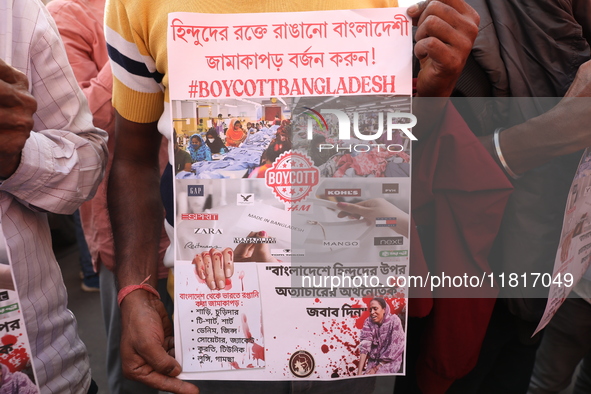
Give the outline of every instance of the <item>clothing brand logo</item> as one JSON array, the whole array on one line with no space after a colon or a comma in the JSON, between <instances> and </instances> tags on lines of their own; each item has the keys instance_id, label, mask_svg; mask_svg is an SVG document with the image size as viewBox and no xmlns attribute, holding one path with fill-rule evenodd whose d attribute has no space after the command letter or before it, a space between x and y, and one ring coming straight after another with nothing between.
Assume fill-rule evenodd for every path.
<instances>
[{"instance_id":1,"label":"clothing brand logo","mask_svg":"<svg viewBox=\"0 0 591 394\"><path fill-rule=\"evenodd\" d=\"M188 214L186 213L181 215L181 220L218 220L219 216L217 213L206 213Z\"/></svg>"},{"instance_id":2,"label":"clothing brand logo","mask_svg":"<svg viewBox=\"0 0 591 394\"><path fill-rule=\"evenodd\" d=\"M204 185L188 185L188 195L189 197L204 196Z\"/></svg>"},{"instance_id":3,"label":"clothing brand logo","mask_svg":"<svg viewBox=\"0 0 591 394\"><path fill-rule=\"evenodd\" d=\"M311 206L309 203L308 205L302 204L297 204L295 205L291 205L287 207L287 211L302 211L309 212L311 207Z\"/></svg>"},{"instance_id":4,"label":"clothing brand logo","mask_svg":"<svg viewBox=\"0 0 591 394\"><path fill-rule=\"evenodd\" d=\"M408 250L401 250L395 251L397 250L394 250L390 251L380 251L379 254L380 257L407 257L408 255Z\"/></svg>"},{"instance_id":5,"label":"clothing brand logo","mask_svg":"<svg viewBox=\"0 0 591 394\"><path fill-rule=\"evenodd\" d=\"M401 236L399 237L375 237L374 240L374 244L375 246L394 245L402 245L403 243L403 237Z\"/></svg>"},{"instance_id":6,"label":"clothing brand logo","mask_svg":"<svg viewBox=\"0 0 591 394\"><path fill-rule=\"evenodd\" d=\"M382 184L382 193L385 194L398 194L399 192L399 184L395 183L391 183L387 184Z\"/></svg>"},{"instance_id":7,"label":"clothing brand logo","mask_svg":"<svg viewBox=\"0 0 591 394\"><path fill-rule=\"evenodd\" d=\"M341 241L335 240L324 240L323 242L323 246L326 247L337 247L354 248L358 248L360 245L359 241L355 240L345 240Z\"/></svg>"},{"instance_id":8,"label":"clothing brand logo","mask_svg":"<svg viewBox=\"0 0 591 394\"><path fill-rule=\"evenodd\" d=\"M289 249L271 249L271 255L275 257L304 257L305 255L305 251L303 250Z\"/></svg>"},{"instance_id":9,"label":"clothing brand logo","mask_svg":"<svg viewBox=\"0 0 591 394\"><path fill-rule=\"evenodd\" d=\"M237 205L241 206L250 205L254 205L254 202L255 198L253 193L245 193L247 194L238 193L237 196Z\"/></svg>"},{"instance_id":10,"label":"clothing brand logo","mask_svg":"<svg viewBox=\"0 0 591 394\"><path fill-rule=\"evenodd\" d=\"M397 223L397 218L393 217L383 217L381 218L376 218L376 227L395 227Z\"/></svg>"},{"instance_id":11,"label":"clothing brand logo","mask_svg":"<svg viewBox=\"0 0 591 394\"><path fill-rule=\"evenodd\" d=\"M198 234L211 235L216 234L220 235L223 234L223 230L222 229L212 228L195 228L194 230L194 234Z\"/></svg>"},{"instance_id":12,"label":"clothing brand logo","mask_svg":"<svg viewBox=\"0 0 591 394\"><path fill-rule=\"evenodd\" d=\"M276 238L268 237L261 237L263 238L255 237L235 237L234 239L234 243L257 244L273 244L277 243Z\"/></svg>"},{"instance_id":13,"label":"clothing brand logo","mask_svg":"<svg viewBox=\"0 0 591 394\"><path fill-rule=\"evenodd\" d=\"M325 189L325 192L326 196L332 197L336 197L340 196L345 197L360 197L361 195L361 189Z\"/></svg>"}]
</instances>

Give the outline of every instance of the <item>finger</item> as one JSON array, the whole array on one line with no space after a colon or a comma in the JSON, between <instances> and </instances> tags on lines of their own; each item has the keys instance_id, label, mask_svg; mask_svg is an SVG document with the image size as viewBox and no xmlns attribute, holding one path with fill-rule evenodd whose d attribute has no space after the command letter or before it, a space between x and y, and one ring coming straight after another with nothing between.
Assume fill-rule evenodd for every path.
<instances>
[{"instance_id":1,"label":"finger","mask_svg":"<svg viewBox=\"0 0 591 394\"><path fill-rule=\"evenodd\" d=\"M257 262L272 262L277 260L272 256L272 255L269 248L269 245L265 243L261 243L259 244L255 244L254 247L253 255L256 256Z\"/></svg>"},{"instance_id":2,"label":"finger","mask_svg":"<svg viewBox=\"0 0 591 394\"><path fill-rule=\"evenodd\" d=\"M429 2L429 0L425 0L420 2L409 7L407 10L408 15L413 19L413 25L416 26L421 15L423 13L427 6Z\"/></svg>"},{"instance_id":3,"label":"finger","mask_svg":"<svg viewBox=\"0 0 591 394\"><path fill-rule=\"evenodd\" d=\"M463 0L430 0L421 13L418 21L417 26L421 26L429 16L434 15L446 21L456 28L461 27L466 22L466 18L479 20L479 17L476 11Z\"/></svg>"},{"instance_id":4,"label":"finger","mask_svg":"<svg viewBox=\"0 0 591 394\"><path fill-rule=\"evenodd\" d=\"M26 75L21 72L13 67L4 62L1 58L0 60L0 80L4 81L10 84L18 84L28 89L28 81Z\"/></svg>"},{"instance_id":5,"label":"finger","mask_svg":"<svg viewBox=\"0 0 591 394\"><path fill-rule=\"evenodd\" d=\"M225 278L223 258L222 253L216 249L210 249L210 253L212 260L214 280L217 285L217 290L221 290L225 288Z\"/></svg>"},{"instance_id":6,"label":"finger","mask_svg":"<svg viewBox=\"0 0 591 394\"><path fill-rule=\"evenodd\" d=\"M234 272L233 251L231 248L225 248L222 253L223 257L224 265L224 269L226 278L231 278Z\"/></svg>"},{"instance_id":7,"label":"finger","mask_svg":"<svg viewBox=\"0 0 591 394\"><path fill-rule=\"evenodd\" d=\"M195 267L196 275L202 280L206 280L205 267L204 262L200 254L197 254L191 263L195 265Z\"/></svg>"},{"instance_id":8,"label":"finger","mask_svg":"<svg viewBox=\"0 0 591 394\"><path fill-rule=\"evenodd\" d=\"M452 10L449 15L431 15L427 16L424 22L417 29L415 36L416 42L429 37L435 37L446 44L456 46L462 48L466 47L471 48L473 41L478 33L478 29L477 25L468 21L461 15ZM442 8L449 9L450 7L442 4Z\"/></svg>"},{"instance_id":9,"label":"finger","mask_svg":"<svg viewBox=\"0 0 591 394\"><path fill-rule=\"evenodd\" d=\"M428 58L441 67L434 66L436 67L431 72L435 73L435 76L442 77L447 77L447 74L454 70L461 69L462 65L465 61L464 57L447 45L435 37L428 37L416 43L414 48L415 56L421 61Z\"/></svg>"},{"instance_id":10,"label":"finger","mask_svg":"<svg viewBox=\"0 0 591 394\"><path fill-rule=\"evenodd\" d=\"M364 216L368 215L371 210L371 209L357 204L353 204L341 202L339 202L338 204L337 202L337 207L344 211L345 211L345 213L349 215L351 214L360 216ZM340 212L338 217L343 217L345 216L340 216Z\"/></svg>"},{"instance_id":11,"label":"finger","mask_svg":"<svg viewBox=\"0 0 591 394\"><path fill-rule=\"evenodd\" d=\"M209 252L202 252L201 256L204 262L205 270L205 274L206 278L205 279L206 283L211 290L215 290L217 287L215 280L212 260Z\"/></svg>"},{"instance_id":12,"label":"finger","mask_svg":"<svg viewBox=\"0 0 591 394\"><path fill-rule=\"evenodd\" d=\"M253 253L254 249L254 245L251 243L241 243L236 247L234 251L235 255L235 261L244 261L251 257ZM257 232L252 231L248 234L247 238L251 238L256 236Z\"/></svg>"},{"instance_id":13,"label":"finger","mask_svg":"<svg viewBox=\"0 0 591 394\"><path fill-rule=\"evenodd\" d=\"M253 252L252 256L255 256L257 262L268 262L277 261L272 256L267 243L260 242L262 243L255 243L253 246ZM254 238L270 238L266 231L261 231L255 234Z\"/></svg>"},{"instance_id":14,"label":"finger","mask_svg":"<svg viewBox=\"0 0 591 394\"><path fill-rule=\"evenodd\" d=\"M33 114L37 108L37 103L34 97L29 92L26 87L19 87L19 85L11 84L4 81L0 80L0 104L2 107L17 108L25 114ZM15 113L14 116L19 115L19 113Z\"/></svg>"},{"instance_id":15,"label":"finger","mask_svg":"<svg viewBox=\"0 0 591 394\"><path fill-rule=\"evenodd\" d=\"M141 379L137 379L141 382L147 385L155 388L161 391L174 393L185 394L199 394L199 389L195 386L190 383L181 380L176 378L157 373L158 372L152 372Z\"/></svg>"},{"instance_id":16,"label":"finger","mask_svg":"<svg viewBox=\"0 0 591 394\"><path fill-rule=\"evenodd\" d=\"M360 219L361 216L359 215L354 215L349 213L345 211L340 211L337 215L338 218L348 218L354 220Z\"/></svg>"}]
</instances>

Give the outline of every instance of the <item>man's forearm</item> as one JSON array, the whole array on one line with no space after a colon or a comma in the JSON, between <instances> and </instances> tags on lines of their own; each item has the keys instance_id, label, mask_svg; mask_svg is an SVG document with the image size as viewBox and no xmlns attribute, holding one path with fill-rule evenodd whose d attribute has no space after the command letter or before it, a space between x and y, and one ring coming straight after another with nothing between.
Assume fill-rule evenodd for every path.
<instances>
[{"instance_id":1,"label":"man's forearm","mask_svg":"<svg viewBox=\"0 0 591 394\"><path fill-rule=\"evenodd\" d=\"M591 117L587 114L591 104L591 99L578 97L563 102L550 111L519 125L507 129L500 133L500 148L507 163L513 172L520 174L537 167L558 157L579 151L591 145ZM490 153L495 156L493 143L491 137L481 137L482 142Z\"/></svg>"},{"instance_id":2,"label":"man's forearm","mask_svg":"<svg viewBox=\"0 0 591 394\"><path fill-rule=\"evenodd\" d=\"M140 284L148 275L152 276L150 282L154 286L157 280L157 267L159 244L163 218L163 207L159 191L160 173L158 162L158 153L160 142L160 136L154 124L136 127L129 127L130 122L118 119L116 135L116 148L108 186L108 203L115 244L116 274L119 287Z\"/></svg>"}]
</instances>

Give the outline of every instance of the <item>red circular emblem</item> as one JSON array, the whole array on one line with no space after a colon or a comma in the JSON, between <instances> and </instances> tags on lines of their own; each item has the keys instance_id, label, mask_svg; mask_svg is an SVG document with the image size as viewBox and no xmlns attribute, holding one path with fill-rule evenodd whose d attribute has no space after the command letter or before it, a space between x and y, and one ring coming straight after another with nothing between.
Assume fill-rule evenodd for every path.
<instances>
[{"instance_id":1,"label":"red circular emblem","mask_svg":"<svg viewBox=\"0 0 591 394\"><path fill-rule=\"evenodd\" d=\"M314 372L315 368L315 361L311 353L304 350L299 350L292 354L289 361L289 368L293 375L300 378L304 378L310 376Z\"/></svg>"},{"instance_id":2,"label":"red circular emblem","mask_svg":"<svg viewBox=\"0 0 591 394\"><path fill-rule=\"evenodd\" d=\"M302 153L289 151L280 155L270 168L266 171L265 176L267 186L271 188L276 196L282 201L288 203L296 203L306 198L319 181L319 171L308 156Z\"/></svg>"}]
</instances>

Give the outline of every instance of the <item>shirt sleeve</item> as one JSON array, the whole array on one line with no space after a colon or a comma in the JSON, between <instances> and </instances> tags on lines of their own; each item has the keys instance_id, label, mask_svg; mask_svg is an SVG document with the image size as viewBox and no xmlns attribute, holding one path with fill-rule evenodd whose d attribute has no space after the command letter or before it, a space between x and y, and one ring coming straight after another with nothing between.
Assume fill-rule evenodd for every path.
<instances>
[{"instance_id":1,"label":"shirt sleeve","mask_svg":"<svg viewBox=\"0 0 591 394\"><path fill-rule=\"evenodd\" d=\"M106 140L107 133L93 126L92 117L85 98L76 81L54 23L45 8L41 8L35 22L28 64L16 67L25 71L29 79L30 90L37 102L37 111L34 116L34 126L22 152L21 162L15 173L0 185L0 190L12 194L24 204L32 208L62 214L69 214L75 211L80 204L93 196L102 177L107 156Z\"/></svg>"},{"instance_id":2,"label":"shirt sleeve","mask_svg":"<svg viewBox=\"0 0 591 394\"><path fill-rule=\"evenodd\" d=\"M372 340L373 340L372 336L372 332L369 321L370 317L367 317L365 322L360 333L360 344L359 346L360 354L369 354L371 349Z\"/></svg>"},{"instance_id":3,"label":"shirt sleeve","mask_svg":"<svg viewBox=\"0 0 591 394\"><path fill-rule=\"evenodd\" d=\"M78 2L68 1L53 1L48 4L47 8L54 19L65 47L69 62L72 67L77 81L87 99L96 126L109 132L114 128L114 112L111 102L113 78L110 65L108 61L106 45L102 20L97 16L89 15L93 10L83 8Z\"/></svg>"},{"instance_id":4,"label":"shirt sleeve","mask_svg":"<svg viewBox=\"0 0 591 394\"><path fill-rule=\"evenodd\" d=\"M108 0L105 12L105 34L113 75L113 106L122 117L135 123L149 123L157 121L163 112L164 108L164 89L162 83L163 75L157 71L155 62L149 52L144 38L139 32L148 29L135 28L127 9L119 0Z\"/></svg>"}]
</instances>

